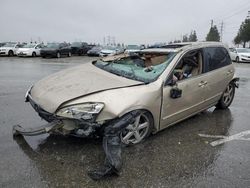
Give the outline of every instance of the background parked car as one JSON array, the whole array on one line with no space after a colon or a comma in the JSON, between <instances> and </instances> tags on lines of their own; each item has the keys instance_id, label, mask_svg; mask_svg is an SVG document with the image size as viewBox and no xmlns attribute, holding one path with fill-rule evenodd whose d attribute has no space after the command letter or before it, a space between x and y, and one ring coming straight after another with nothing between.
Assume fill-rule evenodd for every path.
<instances>
[{"instance_id":1,"label":"background parked car","mask_svg":"<svg viewBox=\"0 0 250 188\"><path fill-rule=\"evenodd\" d=\"M88 56L99 56L102 49L102 47L100 46L94 46L94 47L90 49L87 53Z\"/></svg>"},{"instance_id":2,"label":"background parked car","mask_svg":"<svg viewBox=\"0 0 250 188\"><path fill-rule=\"evenodd\" d=\"M236 57L238 56L237 52L235 48L229 48L230 56L232 61L236 61Z\"/></svg>"},{"instance_id":3,"label":"background parked car","mask_svg":"<svg viewBox=\"0 0 250 188\"><path fill-rule=\"evenodd\" d=\"M231 56L235 56L235 59L232 58L232 60L235 60L237 62L249 62L250 64L250 49L248 48L236 48L232 50L234 51L230 53Z\"/></svg>"},{"instance_id":4,"label":"background parked car","mask_svg":"<svg viewBox=\"0 0 250 188\"><path fill-rule=\"evenodd\" d=\"M59 58L64 55L68 56L69 58L71 55L71 46L67 43L49 43L45 48L41 49L41 57L45 58L46 57L55 57Z\"/></svg>"},{"instance_id":5,"label":"background parked car","mask_svg":"<svg viewBox=\"0 0 250 188\"><path fill-rule=\"evenodd\" d=\"M132 53L135 52L133 53L138 52L141 50L141 47L137 45L128 45L126 48L125 52L130 53Z\"/></svg>"},{"instance_id":6,"label":"background parked car","mask_svg":"<svg viewBox=\"0 0 250 188\"><path fill-rule=\"evenodd\" d=\"M93 46L89 45L87 44L89 43L83 42L73 42L71 45L71 50L72 54L82 55L86 55L87 53Z\"/></svg>"},{"instance_id":7,"label":"background parked car","mask_svg":"<svg viewBox=\"0 0 250 188\"><path fill-rule=\"evenodd\" d=\"M0 48L0 55L5 55L12 56L16 55L17 50L21 47L25 45L25 44L18 43L14 42L9 42L7 43L1 47Z\"/></svg>"},{"instance_id":8,"label":"background parked car","mask_svg":"<svg viewBox=\"0 0 250 188\"><path fill-rule=\"evenodd\" d=\"M124 52L124 49L120 47L110 46L107 46L103 47L103 48L100 53L100 56L103 57L111 55L116 55Z\"/></svg>"},{"instance_id":9,"label":"background parked car","mask_svg":"<svg viewBox=\"0 0 250 188\"><path fill-rule=\"evenodd\" d=\"M31 44L24 45L21 49L20 47L17 51L17 56L31 56L33 57L40 56L40 51L44 46L45 45L38 43L40 44L35 44L29 43Z\"/></svg>"}]
</instances>

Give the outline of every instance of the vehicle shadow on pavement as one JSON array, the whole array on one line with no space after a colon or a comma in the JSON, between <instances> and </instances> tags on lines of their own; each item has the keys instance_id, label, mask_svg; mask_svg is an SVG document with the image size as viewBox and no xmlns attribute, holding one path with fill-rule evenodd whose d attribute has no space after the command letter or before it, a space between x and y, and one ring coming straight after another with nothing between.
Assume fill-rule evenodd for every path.
<instances>
[{"instance_id":1,"label":"vehicle shadow on pavement","mask_svg":"<svg viewBox=\"0 0 250 188\"><path fill-rule=\"evenodd\" d=\"M50 186L74 186L76 182L80 186L100 186L98 185L116 186L120 185L127 186L160 186L159 182L165 182L166 185L176 182L180 185L185 185L186 179L193 178L209 173L213 169L213 165L224 145L215 148L210 146L206 140L198 136L199 133L222 135L228 135L232 121L232 116L230 110L216 110L206 111L150 137L140 144L134 146L123 148L123 167L121 175L117 178L113 177L108 178L103 181L95 182L90 179L87 174L88 171L101 165L105 156L102 147L102 139L87 139L54 135L50 135L45 139L41 141L35 149L30 146L30 138L17 137L15 140L21 149L35 164L40 173L42 179Z\"/></svg>"}]
</instances>

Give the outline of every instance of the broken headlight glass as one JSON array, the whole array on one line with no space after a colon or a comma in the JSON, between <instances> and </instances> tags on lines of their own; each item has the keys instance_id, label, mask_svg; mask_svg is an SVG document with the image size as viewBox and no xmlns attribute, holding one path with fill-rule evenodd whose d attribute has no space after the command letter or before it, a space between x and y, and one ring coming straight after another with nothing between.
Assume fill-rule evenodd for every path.
<instances>
[{"instance_id":1,"label":"broken headlight glass","mask_svg":"<svg viewBox=\"0 0 250 188\"><path fill-rule=\"evenodd\" d=\"M59 110L57 113L58 116L62 116L63 117L76 119L83 120L92 120L96 118L99 113L100 113L104 106L104 104L102 103L83 103L85 104L81 104L65 107Z\"/></svg>"}]
</instances>

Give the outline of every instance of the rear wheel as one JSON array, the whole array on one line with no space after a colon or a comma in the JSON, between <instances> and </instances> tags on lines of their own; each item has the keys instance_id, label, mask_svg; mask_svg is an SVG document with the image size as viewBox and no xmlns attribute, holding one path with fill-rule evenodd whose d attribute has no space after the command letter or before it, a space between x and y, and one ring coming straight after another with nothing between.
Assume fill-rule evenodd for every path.
<instances>
[{"instance_id":1,"label":"rear wheel","mask_svg":"<svg viewBox=\"0 0 250 188\"><path fill-rule=\"evenodd\" d=\"M231 104L234 98L235 90L235 86L233 82L230 82L223 93L221 98L216 106L217 108L224 109L228 108Z\"/></svg>"},{"instance_id":2,"label":"rear wheel","mask_svg":"<svg viewBox=\"0 0 250 188\"><path fill-rule=\"evenodd\" d=\"M14 56L14 53L11 49L8 53L8 56Z\"/></svg>"},{"instance_id":3,"label":"rear wheel","mask_svg":"<svg viewBox=\"0 0 250 188\"><path fill-rule=\"evenodd\" d=\"M141 113L134 119L136 119L134 123L133 124L129 124L124 131L122 131L120 135L122 143L126 145L132 145L140 143L143 140L151 134L153 127L153 118L151 114L149 112L145 111L141 111Z\"/></svg>"}]
</instances>

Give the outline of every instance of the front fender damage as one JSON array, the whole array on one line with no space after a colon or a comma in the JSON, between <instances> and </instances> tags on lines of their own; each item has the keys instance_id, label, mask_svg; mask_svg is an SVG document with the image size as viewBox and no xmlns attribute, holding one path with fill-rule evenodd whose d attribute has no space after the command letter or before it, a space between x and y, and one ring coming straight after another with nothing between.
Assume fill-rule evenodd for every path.
<instances>
[{"instance_id":1,"label":"front fender damage","mask_svg":"<svg viewBox=\"0 0 250 188\"><path fill-rule=\"evenodd\" d=\"M103 139L102 143L104 151L106 156L105 158L104 165L98 169L88 172L88 175L94 180L98 180L106 176L111 175L118 175L122 167L121 147L122 147L120 135L123 130L130 124L134 123L137 116L141 113L140 110L135 110L128 113L117 119L111 120L104 125L102 133ZM62 128L64 126L62 120L55 120L43 126L37 128L33 128L25 129L18 125L13 126L13 136L17 136L21 135L28 136L35 136L41 134L57 132L57 130ZM95 132L95 126L93 127L94 124L92 124L88 126L87 125L88 129L79 129L75 130L76 135L83 137L79 131L83 131L85 136L88 131L90 136L94 130Z\"/></svg>"},{"instance_id":2,"label":"front fender damage","mask_svg":"<svg viewBox=\"0 0 250 188\"><path fill-rule=\"evenodd\" d=\"M104 131L103 140L103 147L106 157L105 156L105 161L103 166L96 170L91 171L87 174L93 179L98 180L106 176L116 174L114 175L119 175L119 173L122 167L121 148L121 140L120 135L123 130L130 124L134 123L135 122L135 118L140 114L140 110L136 110L126 114L120 118L111 122L109 125L105 127Z\"/></svg>"}]
</instances>

